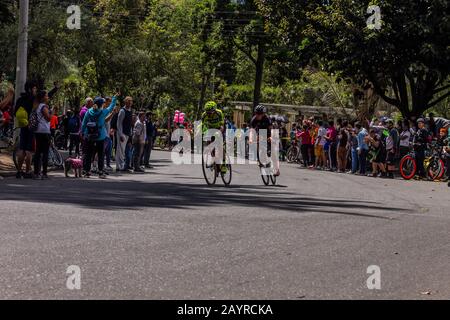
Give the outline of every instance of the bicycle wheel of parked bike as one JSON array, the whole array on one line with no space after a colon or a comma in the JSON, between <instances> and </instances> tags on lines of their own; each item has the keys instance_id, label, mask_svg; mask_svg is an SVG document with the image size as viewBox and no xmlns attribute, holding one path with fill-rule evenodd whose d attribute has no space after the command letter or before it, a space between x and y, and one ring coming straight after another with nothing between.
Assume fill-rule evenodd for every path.
<instances>
[{"instance_id":1,"label":"bicycle wheel of parked bike","mask_svg":"<svg viewBox=\"0 0 450 320\"><path fill-rule=\"evenodd\" d=\"M442 159L435 158L430 161L430 162L427 169L427 172L429 176L432 180L438 180L442 178L445 172L445 165Z\"/></svg>"},{"instance_id":2,"label":"bicycle wheel of parked bike","mask_svg":"<svg viewBox=\"0 0 450 320\"><path fill-rule=\"evenodd\" d=\"M217 167L214 160L213 156L212 156L210 151L203 151L202 160L202 168L204 177L208 185L213 185L216 183L217 175Z\"/></svg>"},{"instance_id":3,"label":"bicycle wheel of parked bike","mask_svg":"<svg viewBox=\"0 0 450 320\"><path fill-rule=\"evenodd\" d=\"M415 158L410 155L406 155L408 156L403 157L401 161L400 160L400 165L399 167L401 176L406 180L410 180L410 179L414 178L415 175L417 170L417 164Z\"/></svg>"},{"instance_id":4,"label":"bicycle wheel of parked bike","mask_svg":"<svg viewBox=\"0 0 450 320\"><path fill-rule=\"evenodd\" d=\"M59 152L54 146L51 146L49 150L49 164L51 161L52 166L58 168L59 168L63 167L63 163L64 161L61 154Z\"/></svg>"},{"instance_id":5,"label":"bicycle wheel of parked bike","mask_svg":"<svg viewBox=\"0 0 450 320\"><path fill-rule=\"evenodd\" d=\"M287 161L290 163L292 163L297 162L297 161L299 157L300 150L299 148L295 146L291 146L288 150L286 156Z\"/></svg>"},{"instance_id":6,"label":"bicycle wheel of parked bike","mask_svg":"<svg viewBox=\"0 0 450 320\"><path fill-rule=\"evenodd\" d=\"M227 172L225 173L221 172L221 176L222 180L226 186L229 186L231 184L232 178L232 171L231 160L229 156L226 156L226 164Z\"/></svg>"}]
</instances>

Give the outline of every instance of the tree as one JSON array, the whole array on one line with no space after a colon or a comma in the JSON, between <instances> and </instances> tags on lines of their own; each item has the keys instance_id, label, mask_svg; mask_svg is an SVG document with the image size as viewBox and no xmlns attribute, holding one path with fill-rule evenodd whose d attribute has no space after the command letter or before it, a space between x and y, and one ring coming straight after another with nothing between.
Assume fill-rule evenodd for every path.
<instances>
[{"instance_id":1,"label":"tree","mask_svg":"<svg viewBox=\"0 0 450 320\"><path fill-rule=\"evenodd\" d=\"M260 103L262 85L263 81L264 67L268 51L272 44L270 35L265 28L265 18L257 12L257 7L253 0L240 1L218 0L214 19L222 21L222 33L230 47L234 47L241 51L253 64L255 69L253 100L254 108Z\"/></svg>"},{"instance_id":2,"label":"tree","mask_svg":"<svg viewBox=\"0 0 450 320\"><path fill-rule=\"evenodd\" d=\"M328 5L321 3L311 4L296 0L260 0L259 2L267 17L286 37L285 41L296 44L299 55L311 56L315 55L314 61L328 72L336 74L339 78L348 79L362 86L368 81L372 84L376 93L388 103L398 108L405 117L417 117L450 96L449 84L450 64L449 25L446 13L449 9L449 2L445 0L434 0L408 1L404 0L366 1L334 0ZM369 4L379 5L382 13L382 30L370 30L366 24L367 15L366 11ZM307 24L298 23L300 17L306 18ZM389 96L390 89L393 93Z\"/></svg>"},{"instance_id":3,"label":"tree","mask_svg":"<svg viewBox=\"0 0 450 320\"><path fill-rule=\"evenodd\" d=\"M3 3L0 2L0 24L9 23L13 22L14 20L14 18L10 5Z\"/></svg>"}]
</instances>

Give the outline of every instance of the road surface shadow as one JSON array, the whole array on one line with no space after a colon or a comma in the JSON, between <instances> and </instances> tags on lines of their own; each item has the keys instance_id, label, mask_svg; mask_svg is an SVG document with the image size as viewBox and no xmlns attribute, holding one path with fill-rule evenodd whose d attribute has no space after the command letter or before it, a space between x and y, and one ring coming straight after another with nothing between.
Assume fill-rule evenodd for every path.
<instances>
[{"instance_id":1,"label":"road surface shadow","mask_svg":"<svg viewBox=\"0 0 450 320\"><path fill-rule=\"evenodd\" d=\"M289 192L284 188L247 185L228 187L211 187L201 184L184 183L181 179L176 183L154 181L150 182L115 180L76 180L56 177L49 181L16 180L12 179L3 182L0 194L0 200L71 205L95 209L118 211L126 209L153 208L165 208L191 210L210 207L221 208L232 206L273 209L275 215L279 209L301 213L305 211L385 219L393 219L385 215L389 212L397 212L410 211L404 208L386 207L381 203L368 201L348 199L331 199L310 197L302 194ZM364 213L368 211L375 212L380 215Z\"/></svg>"}]
</instances>

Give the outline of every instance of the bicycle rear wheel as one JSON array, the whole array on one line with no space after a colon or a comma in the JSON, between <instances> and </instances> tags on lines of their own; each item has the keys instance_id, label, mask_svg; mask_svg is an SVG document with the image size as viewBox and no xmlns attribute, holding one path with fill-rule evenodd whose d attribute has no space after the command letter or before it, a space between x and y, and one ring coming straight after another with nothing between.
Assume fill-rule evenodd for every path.
<instances>
[{"instance_id":1,"label":"bicycle rear wheel","mask_svg":"<svg viewBox=\"0 0 450 320\"><path fill-rule=\"evenodd\" d=\"M49 160L51 160L52 164L53 167L60 168L64 165L63 164L64 161L61 155L57 149L53 146L51 146L49 150Z\"/></svg>"},{"instance_id":2,"label":"bicycle rear wheel","mask_svg":"<svg viewBox=\"0 0 450 320\"><path fill-rule=\"evenodd\" d=\"M261 175L264 185L268 186L271 182L271 180L273 184L273 172L272 165L264 166L260 164L260 167Z\"/></svg>"},{"instance_id":3,"label":"bicycle rear wheel","mask_svg":"<svg viewBox=\"0 0 450 320\"><path fill-rule=\"evenodd\" d=\"M294 146L293 146L288 149L286 157L288 162L291 163L296 162L298 158L299 154L299 150L298 147Z\"/></svg>"},{"instance_id":4,"label":"bicycle rear wheel","mask_svg":"<svg viewBox=\"0 0 450 320\"><path fill-rule=\"evenodd\" d=\"M213 185L216 183L217 175L217 167L212 156L210 152L205 152L204 150L202 157L202 169L204 177L208 185Z\"/></svg>"},{"instance_id":5,"label":"bicycle rear wheel","mask_svg":"<svg viewBox=\"0 0 450 320\"><path fill-rule=\"evenodd\" d=\"M416 160L410 155L406 155L408 156L403 157L400 163L400 173L402 177L406 180L410 180L415 176L417 169L417 165Z\"/></svg>"},{"instance_id":6,"label":"bicycle rear wheel","mask_svg":"<svg viewBox=\"0 0 450 320\"><path fill-rule=\"evenodd\" d=\"M438 159L434 158L430 163L427 169L427 172L429 176L432 180L438 180L442 178L444 174L445 170L445 165L442 159Z\"/></svg>"}]
</instances>

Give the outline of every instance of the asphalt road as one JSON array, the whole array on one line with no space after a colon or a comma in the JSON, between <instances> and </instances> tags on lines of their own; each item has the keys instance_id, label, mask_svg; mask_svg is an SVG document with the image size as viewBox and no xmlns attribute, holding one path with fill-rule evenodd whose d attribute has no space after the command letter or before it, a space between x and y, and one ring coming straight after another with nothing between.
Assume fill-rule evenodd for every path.
<instances>
[{"instance_id":1,"label":"asphalt road","mask_svg":"<svg viewBox=\"0 0 450 320\"><path fill-rule=\"evenodd\" d=\"M106 180L82 180L66 179L59 173L52 173L52 181L28 181L9 178L0 181L0 298L5 299L352 299L450 299L450 189L444 183L386 180L301 169L295 165L283 165L278 187L264 187L255 166L236 166L232 187L206 187L200 166L177 166L171 163L168 153L155 152L154 168L144 175L111 176ZM66 270L71 264L81 268L81 290L68 290ZM367 289L367 267L378 265L381 271L381 290Z\"/></svg>"}]
</instances>

